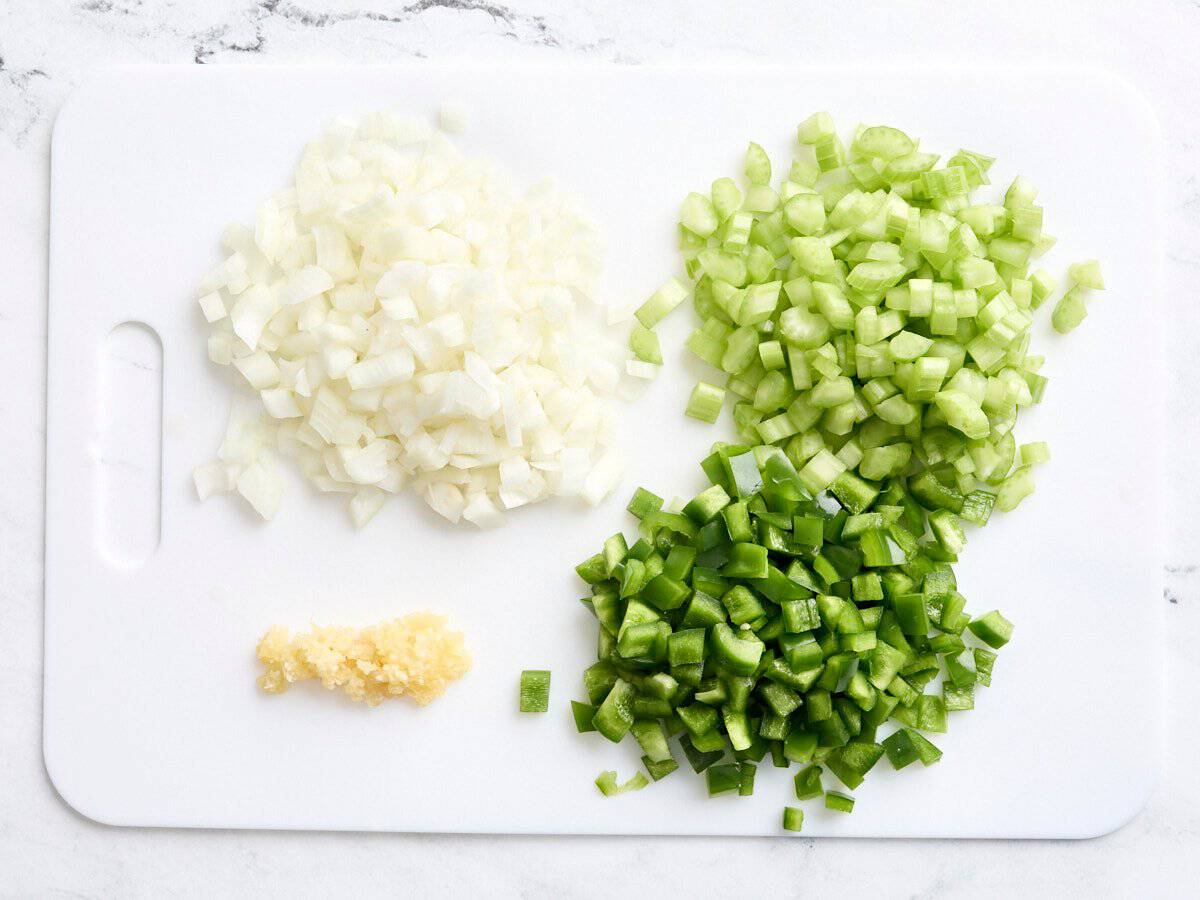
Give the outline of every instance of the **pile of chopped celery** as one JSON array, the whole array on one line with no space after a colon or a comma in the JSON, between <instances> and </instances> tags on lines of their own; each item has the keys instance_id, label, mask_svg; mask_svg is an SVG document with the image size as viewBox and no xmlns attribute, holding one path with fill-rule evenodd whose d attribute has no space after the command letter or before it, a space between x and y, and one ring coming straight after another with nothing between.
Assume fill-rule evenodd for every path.
<instances>
[{"instance_id":1,"label":"pile of chopped celery","mask_svg":"<svg viewBox=\"0 0 1200 900\"><path fill-rule=\"evenodd\" d=\"M577 727L617 742L632 733L651 779L659 780L678 768L671 737L712 794L752 792L755 764L769 754L776 766L800 765L794 789L799 800L823 796L827 809L851 812L854 798L823 786L824 769L852 791L883 756L898 770L916 761L931 766L942 753L924 734L946 732L949 713L973 708L975 685L989 685L996 650L1009 640L1013 626L996 610L971 620L951 568L965 544L964 524L984 525L995 507L1010 511L1033 491L1031 467L1050 458L1045 443L1015 444L1017 410L1041 400L1046 384L1041 357L1028 353L1034 312L1056 294L1056 277L1029 264L1052 245L1033 186L1018 176L997 203L971 196L987 183L993 158L961 149L944 163L894 127L860 127L846 148L825 112L799 125L800 154L777 189L771 186L772 162L757 143L746 152L743 187L728 177L685 199L681 215L681 245L700 322L686 346L722 374L695 386L685 412L708 423L717 421L728 393L741 445L718 444L701 464L711 486L678 509L640 488L628 508L641 521L635 541L617 534L576 570L593 592L584 602L600 622L598 661L584 673L589 702L572 704ZM649 365L663 362L654 326L686 298L686 286L673 278L639 309L631 350ZM1052 325L1064 334L1082 322L1089 292L1105 286L1096 261L1071 266L1068 290L1053 304ZM783 827L798 831L804 817L789 806Z\"/></svg>"},{"instance_id":2,"label":"pile of chopped celery","mask_svg":"<svg viewBox=\"0 0 1200 900\"><path fill-rule=\"evenodd\" d=\"M740 188L730 177L716 180L708 194L692 193L682 203L680 241L701 324L687 339L687 348L722 373L695 386L686 414L713 423L731 394L734 422L743 441L781 445L812 493L825 489L846 471L873 482L924 471L923 490L952 492L946 507L961 515L960 498L979 490L963 517L982 525L994 504L1009 511L1034 489L1029 468L1045 446L1019 453L1012 430L1019 409L1040 401L1048 381L1040 372L1044 357L1029 354L1032 314L1056 292L1057 279L1042 267L1030 272L1029 265L1055 242L1042 230L1043 212L1032 184L1018 176L997 203L971 197L987 181L993 158L961 149L942 165L900 130L884 126L859 128L846 150L827 113L816 113L797 128L802 151L777 189L770 186L772 165L762 147L751 143L745 159L746 184ZM1052 324L1064 334L1083 321L1089 291L1104 288L1097 262L1071 265L1068 289L1053 307ZM684 298L679 281L671 280L637 312L642 323L631 346L641 359L662 362L653 325Z\"/></svg>"}]
</instances>

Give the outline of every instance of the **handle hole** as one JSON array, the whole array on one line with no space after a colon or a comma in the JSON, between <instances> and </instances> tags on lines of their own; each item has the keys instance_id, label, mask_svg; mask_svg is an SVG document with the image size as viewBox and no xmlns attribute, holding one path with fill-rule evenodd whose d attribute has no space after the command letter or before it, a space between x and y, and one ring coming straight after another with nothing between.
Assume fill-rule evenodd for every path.
<instances>
[{"instance_id":1,"label":"handle hole","mask_svg":"<svg viewBox=\"0 0 1200 900\"><path fill-rule=\"evenodd\" d=\"M153 329L141 322L124 322L110 332L103 345L100 380L100 438L98 468L100 506L98 527L101 549L113 564L126 568L141 565L155 553L161 537L163 352L160 338Z\"/></svg>"}]
</instances>

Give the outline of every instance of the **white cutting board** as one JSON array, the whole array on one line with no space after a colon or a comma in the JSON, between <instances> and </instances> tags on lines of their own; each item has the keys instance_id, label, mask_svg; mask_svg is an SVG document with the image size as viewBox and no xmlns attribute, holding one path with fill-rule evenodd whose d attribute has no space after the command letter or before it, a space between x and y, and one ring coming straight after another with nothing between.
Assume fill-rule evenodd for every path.
<instances>
[{"instance_id":1,"label":"white cutting board","mask_svg":"<svg viewBox=\"0 0 1200 900\"><path fill-rule=\"evenodd\" d=\"M567 700L583 697L578 674L592 661L596 624L582 608L571 567L632 521L622 510L635 485L686 497L702 486L696 461L730 426L707 427L681 417L688 390L702 370L680 348L692 317L685 307L661 327L668 363L662 376L628 412L630 468L616 495L594 511L556 503L521 511L498 533L447 526L409 497L386 508L361 534L352 529L341 498L319 495L293 479L274 523L257 523L235 497L196 501L189 472L216 452L228 407L228 374L208 364L193 287L217 258L217 234L287 179L301 147L333 115L388 106L432 115L444 98L466 101L474 113L465 148L504 160L525 179L551 173L582 194L609 234L608 285L612 299L641 300L678 267L673 224L683 194L738 170L747 140L758 140L786 167L796 123L815 109L831 109L847 130L854 121L895 123L947 155L961 145L996 155L1000 186L1019 171L1042 187L1048 230L1062 238L1056 262L1099 256L1109 286L1080 330L1064 340L1039 323L1035 341L1051 379L1044 405L1023 416L1020 437L1050 441L1055 459L1039 473L1037 494L975 536L957 571L973 612L1000 607L1017 627L973 713L953 713L939 766L894 773L884 761L869 776L852 817L806 805L808 835L1081 837L1113 830L1140 809L1153 786L1158 742L1160 557L1158 464L1162 438L1157 303L1157 127L1142 100L1119 80L1087 72L421 66L396 68L160 68L107 73L75 91L58 117L52 155L46 559L45 764L64 800L94 820L131 825L497 832L779 834L780 809L792 799L790 776L764 762L754 798L706 798L703 780L685 770L640 793L604 800L591 783L602 768L633 774L637 748L574 732ZM270 624L365 623L423 608L442 610L468 635L475 668L432 707L359 708L308 684L276 698L257 692L254 644ZM553 670L552 710L544 716L517 713L517 675L523 667ZM161 370L161 430L155 400Z\"/></svg>"}]
</instances>

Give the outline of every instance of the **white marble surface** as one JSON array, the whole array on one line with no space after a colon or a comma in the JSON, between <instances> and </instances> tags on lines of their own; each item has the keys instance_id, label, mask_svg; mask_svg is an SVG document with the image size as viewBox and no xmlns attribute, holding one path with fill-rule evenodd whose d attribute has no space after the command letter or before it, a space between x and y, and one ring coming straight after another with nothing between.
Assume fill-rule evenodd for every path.
<instances>
[{"instance_id":1,"label":"white marble surface","mask_svg":"<svg viewBox=\"0 0 1200 900\"><path fill-rule=\"evenodd\" d=\"M1200 4L1178 0L1127 2L825 3L636 2L574 3L429 0L407 3L361 0L212 0L194 3L147 0L9 0L0 4L0 380L0 461L0 677L0 897L122 897L286 895L596 897L647 889L706 897L740 891L747 870L756 873L755 895L830 892L879 896L1183 896L1200 884L1200 782L1194 756L1200 737L1195 710L1200 700L1200 546L1191 519L1200 488L1195 462L1200 426L1192 385L1200 383L1200 363L1191 343L1200 315L1193 298L1200 269L1200 82L1193 52L1200 43ZM650 61L741 60L816 64L866 58L924 61L933 56L965 65L1079 62L1123 73L1145 93L1163 122L1167 191L1164 274L1171 422L1164 657L1167 681L1164 735L1128 735L1162 757L1161 785L1142 814L1113 835L1086 842L964 842L558 838L156 831L105 828L74 814L52 791L41 761L41 601L44 366L48 148L54 114L73 85L99 67L131 62L186 64L389 61L410 57L585 58L631 64ZM1120 710L1097 710L1097 727L1120 728ZM1036 766L1037 741L1014 735ZM1097 648L1098 662L1120 648Z\"/></svg>"}]
</instances>

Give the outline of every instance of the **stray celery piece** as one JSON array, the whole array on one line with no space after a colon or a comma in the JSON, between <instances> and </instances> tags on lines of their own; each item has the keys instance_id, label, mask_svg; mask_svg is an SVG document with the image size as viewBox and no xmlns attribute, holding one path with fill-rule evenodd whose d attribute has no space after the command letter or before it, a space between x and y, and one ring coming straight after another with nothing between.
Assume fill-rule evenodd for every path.
<instances>
[{"instance_id":1,"label":"stray celery piece","mask_svg":"<svg viewBox=\"0 0 1200 900\"><path fill-rule=\"evenodd\" d=\"M1082 262L1071 264L1068 269L1068 277L1075 284L1086 289L1103 290L1105 286L1100 270L1099 261L1092 259Z\"/></svg>"},{"instance_id":2,"label":"stray celery piece","mask_svg":"<svg viewBox=\"0 0 1200 900\"><path fill-rule=\"evenodd\" d=\"M1031 469L1027 466L1022 466L1014 471L1011 475L1002 482L996 495L995 506L1005 512L1011 511L1017 507L1023 499L1033 493L1035 487Z\"/></svg>"},{"instance_id":3,"label":"stray celery piece","mask_svg":"<svg viewBox=\"0 0 1200 900\"><path fill-rule=\"evenodd\" d=\"M544 670L523 670L520 679L519 706L521 712L535 712L539 713L548 711L551 672Z\"/></svg>"},{"instance_id":4,"label":"stray celery piece","mask_svg":"<svg viewBox=\"0 0 1200 900\"><path fill-rule=\"evenodd\" d=\"M1087 315L1087 308L1083 297L1079 290L1073 287L1067 291L1054 307L1051 321L1055 330L1061 334L1066 334L1075 329Z\"/></svg>"},{"instance_id":5,"label":"stray celery piece","mask_svg":"<svg viewBox=\"0 0 1200 900\"><path fill-rule=\"evenodd\" d=\"M646 301L635 312L636 317L644 328L651 329L663 318L680 304L688 296L688 290L678 279L672 278L662 286Z\"/></svg>"},{"instance_id":6,"label":"stray celery piece","mask_svg":"<svg viewBox=\"0 0 1200 900\"><path fill-rule=\"evenodd\" d=\"M709 197L693 192L686 197L681 209L680 224L686 229L696 235L706 238L713 234L719 226L721 219L713 202Z\"/></svg>"},{"instance_id":7,"label":"stray celery piece","mask_svg":"<svg viewBox=\"0 0 1200 900\"><path fill-rule=\"evenodd\" d=\"M657 334L641 325L636 325L631 333L630 338L630 348L636 358L642 361L658 365L662 364L663 360L660 343Z\"/></svg>"},{"instance_id":8,"label":"stray celery piece","mask_svg":"<svg viewBox=\"0 0 1200 900\"><path fill-rule=\"evenodd\" d=\"M771 165L768 156L763 148L756 143L751 142L747 149L744 168L747 179L752 185L765 185L769 183L771 175Z\"/></svg>"},{"instance_id":9,"label":"stray celery piece","mask_svg":"<svg viewBox=\"0 0 1200 900\"><path fill-rule=\"evenodd\" d=\"M697 383L688 401L685 412L688 416L711 424L717 421L725 395L725 390L709 383L701 381Z\"/></svg>"},{"instance_id":10,"label":"stray celery piece","mask_svg":"<svg viewBox=\"0 0 1200 900\"><path fill-rule=\"evenodd\" d=\"M786 831L798 832L802 831L804 815L801 808L788 806L783 809L782 826Z\"/></svg>"},{"instance_id":11,"label":"stray celery piece","mask_svg":"<svg viewBox=\"0 0 1200 900\"><path fill-rule=\"evenodd\" d=\"M1050 457L1050 453L1048 445L1044 442L1039 441L1022 444L1019 448L1019 465L1022 466L1039 464L1049 461Z\"/></svg>"}]
</instances>

